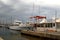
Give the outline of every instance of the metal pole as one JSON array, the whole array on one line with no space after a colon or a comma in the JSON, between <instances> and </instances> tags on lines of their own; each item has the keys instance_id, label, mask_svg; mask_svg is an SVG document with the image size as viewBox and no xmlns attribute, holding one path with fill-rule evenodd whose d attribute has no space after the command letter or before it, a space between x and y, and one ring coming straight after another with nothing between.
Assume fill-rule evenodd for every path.
<instances>
[{"instance_id":1,"label":"metal pole","mask_svg":"<svg viewBox=\"0 0 60 40\"><path fill-rule=\"evenodd\" d=\"M40 4L39 6L39 15L40 13Z\"/></svg>"},{"instance_id":2,"label":"metal pole","mask_svg":"<svg viewBox=\"0 0 60 40\"><path fill-rule=\"evenodd\" d=\"M39 16L40 14L40 4L39 6ZM38 24L40 20L38 18Z\"/></svg>"},{"instance_id":3,"label":"metal pole","mask_svg":"<svg viewBox=\"0 0 60 40\"><path fill-rule=\"evenodd\" d=\"M34 1L32 4L32 12L31 16L33 16L34 10ZM35 31L34 28L36 27L33 26L32 30ZM32 19L31 20L32 22Z\"/></svg>"},{"instance_id":4,"label":"metal pole","mask_svg":"<svg viewBox=\"0 0 60 40\"><path fill-rule=\"evenodd\" d=\"M33 3L32 13L32 17L34 13L34 1Z\"/></svg>"},{"instance_id":5,"label":"metal pole","mask_svg":"<svg viewBox=\"0 0 60 40\"><path fill-rule=\"evenodd\" d=\"M11 26L12 24L12 15L11 17Z\"/></svg>"},{"instance_id":6,"label":"metal pole","mask_svg":"<svg viewBox=\"0 0 60 40\"><path fill-rule=\"evenodd\" d=\"M6 18L6 26L7 24L7 16Z\"/></svg>"},{"instance_id":7,"label":"metal pole","mask_svg":"<svg viewBox=\"0 0 60 40\"><path fill-rule=\"evenodd\" d=\"M55 27L57 32L57 26L56 22L57 14L57 10L55 10Z\"/></svg>"}]
</instances>

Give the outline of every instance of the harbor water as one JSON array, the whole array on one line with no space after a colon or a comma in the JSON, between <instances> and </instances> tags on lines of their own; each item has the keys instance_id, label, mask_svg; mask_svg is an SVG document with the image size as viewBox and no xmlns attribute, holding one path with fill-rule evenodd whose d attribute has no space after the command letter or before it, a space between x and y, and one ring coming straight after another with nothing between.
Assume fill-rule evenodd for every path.
<instances>
[{"instance_id":1,"label":"harbor water","mask_svg":"<svg viewBox=\"0 0 60 40\"><path fill-rule=\"evenodd\" d=\"M21 32L20 31L16 31L8 29L3 27L4 28L0 28L0 37L4 40L45 40L45 38L36 37L25 35L21 34ZM46 40L47 40L47 39L46 38Z\"/></svg>"}]
</instances>

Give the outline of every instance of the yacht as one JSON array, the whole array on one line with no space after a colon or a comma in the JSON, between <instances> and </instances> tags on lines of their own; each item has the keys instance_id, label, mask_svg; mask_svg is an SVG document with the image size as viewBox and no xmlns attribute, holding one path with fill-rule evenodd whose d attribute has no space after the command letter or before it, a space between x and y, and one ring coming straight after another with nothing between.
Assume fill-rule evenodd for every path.
<instances>
[{"instance_id":1,"label":"yacht","mask_svg":"<svg viewBox=\"0 0 60 40\"><path fill-rule=\"evenodd\" d=\"M36 20L36 21L33 25L34 28L32 29L35 31L44 31L53 32L60 31L60 19L59 18L55 18L50 20L51 19L47 20L46 17L42 16L34 16L30 18L35 18Z\"/></svg>"},{"instance_id":2,"label":"yacht","mask_svg":"<svg viewBox=\"0 0 60 40\"><path fill-rule=\"evenodd\" d=\"M49 20L52 22L49 22L45 19L44 19L40 22L39 23L35 23L36 29L34 30L39 31L43 31L54 32L58 31L59 33L60 29L60 19L58 19L60 18L56 19L56 23L55 20L51 20L53 21Z\"/></svg>"},{"instance_id":3,"label":"yacht","mask_svg":"<svg viewBox=\"0 0 60 40\"><path fill-rule=\"evenodd\" d=\"M22 23L22 21L16 20L15 20L12 25L9 26L9 29L16 30L20 30L24 27L26 27L26 24Z\"/></svg>"},{"instance_id":4,"label":"yacht","mask_svg":"<svg viewBox=\"0 0 60 40\"><path fill-rule=\"evenodd\" d=\"M22 23L22 21L16 20L13 22L13 25L11 25L10 24L9 29L16 30L32 30L32 27L31 22Z\"/></svg>"}]
</instances>

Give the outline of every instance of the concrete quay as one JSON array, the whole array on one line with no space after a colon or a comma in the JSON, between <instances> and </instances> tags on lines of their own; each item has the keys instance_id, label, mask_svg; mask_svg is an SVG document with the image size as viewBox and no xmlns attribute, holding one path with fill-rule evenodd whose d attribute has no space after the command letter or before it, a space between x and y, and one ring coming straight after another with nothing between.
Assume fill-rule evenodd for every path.
<instances>
[{"instance_id":1,"label":"concrete quay","mask_svg":"<svg viewBox=\"0 0 60 40\"><path fill-rule=\"evenodd\" d=\"M23 34L33 36L44 37L53 39L57 39L60 40L60 32L41 32L33 31L21 30L21 34Z\"/></svg>"}]
</instances>

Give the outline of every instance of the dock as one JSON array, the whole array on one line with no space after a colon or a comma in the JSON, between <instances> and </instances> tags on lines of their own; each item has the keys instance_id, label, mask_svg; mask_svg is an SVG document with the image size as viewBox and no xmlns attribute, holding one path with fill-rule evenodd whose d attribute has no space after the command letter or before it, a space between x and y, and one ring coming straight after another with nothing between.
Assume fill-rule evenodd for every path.
<instances>
[{"instance_id":1,"label":"dock","mask_svg":"<svg viewBox=\"0 0 60 40\"><path fill-rule=\"evenodd\" d=\"M56 39L60 40L60 32L38 32L32 31L22 30L21 33L22 34L33 36L43 37L47 38Z\"/></svg>"}]
</instances>

